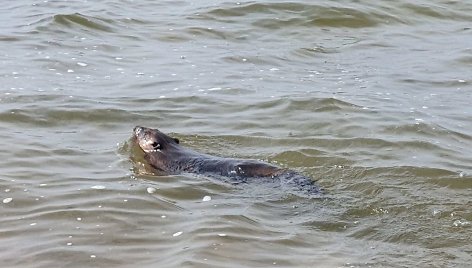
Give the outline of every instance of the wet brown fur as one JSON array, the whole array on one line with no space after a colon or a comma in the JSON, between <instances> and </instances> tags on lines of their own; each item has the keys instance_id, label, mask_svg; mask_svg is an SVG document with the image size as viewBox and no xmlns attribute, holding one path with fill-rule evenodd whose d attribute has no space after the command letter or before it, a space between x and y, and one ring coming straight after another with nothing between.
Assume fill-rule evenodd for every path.
<instances>
[{"instance_id":1,"label":"wet brown fur","mask_svg":"<svg viewBox=\"0 0 472 268\"><path fill-rule=\"evenodd\" d=\"M145 153L145 158L151 166L161 173L176 174L183 172L200 173L214 173L225 176L260 177L266 177L275 176L285 171L285 169L260 161L248 159L244 159L226 158L214 156L197 152L181 146L179 140L163 133L156 129L141 127L138 126L134 128L134 133L138 144Z\"/></svg>"}]
</instances>

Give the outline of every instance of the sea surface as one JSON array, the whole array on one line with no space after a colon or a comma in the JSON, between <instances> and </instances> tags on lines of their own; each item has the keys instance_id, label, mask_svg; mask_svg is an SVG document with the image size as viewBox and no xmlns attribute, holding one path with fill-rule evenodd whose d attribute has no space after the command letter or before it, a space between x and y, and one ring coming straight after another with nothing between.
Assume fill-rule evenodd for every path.
<instances>
[{"instance_id":1,"label":"sea surface","mask_svg":"<svg viewBox=\"0 0 472 268\"><path fill-rule=\"evenodd\" d=\"M91 1L22 0L1 2L0 13L0 267L335 267L470 267L472 260L472 2L451 0L387 1L350 0L332 1L161 1L141 0ZM274 185L256 182L236 185L202 175L155 176L143 170L144 159L131 140L133 127L138 125L156 128L180 139L182 145L204 153L222 156L259 159L291 169L312 178L325 192L313 197L298 196Z\"/></svg>"}]
</instances>

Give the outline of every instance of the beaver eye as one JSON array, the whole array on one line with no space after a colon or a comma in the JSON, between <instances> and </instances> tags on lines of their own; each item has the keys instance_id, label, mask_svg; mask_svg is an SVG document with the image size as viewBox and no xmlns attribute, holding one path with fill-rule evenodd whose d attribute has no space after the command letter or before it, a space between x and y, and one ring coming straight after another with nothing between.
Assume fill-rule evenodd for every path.
<instances>
[{"instance_id":1,"label":"beaver eye","mask_svg":"<svg viewBox=\"0 0 472 268\"><path fill-rule=\"evenodd\" d=\"M152 145L153 148L156 149L160 149L160 144L157 142L153 142Z\"/></svg>"}]
</instances>

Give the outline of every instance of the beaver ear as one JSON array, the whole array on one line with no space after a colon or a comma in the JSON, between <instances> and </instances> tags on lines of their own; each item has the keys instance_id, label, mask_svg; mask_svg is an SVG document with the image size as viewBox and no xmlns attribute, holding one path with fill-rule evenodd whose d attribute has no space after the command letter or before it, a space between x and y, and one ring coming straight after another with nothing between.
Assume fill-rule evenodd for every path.
<instances>
[{"instance_id":1,"label":"beaver ear","mask_svg":"<svg viewBox=\"0 0 472 268\"><path fill-rule=\"evenodd\" d=\"M178 138L173 138L176 143L179 144L180 142Z\"/></svg>"}]
</instances>

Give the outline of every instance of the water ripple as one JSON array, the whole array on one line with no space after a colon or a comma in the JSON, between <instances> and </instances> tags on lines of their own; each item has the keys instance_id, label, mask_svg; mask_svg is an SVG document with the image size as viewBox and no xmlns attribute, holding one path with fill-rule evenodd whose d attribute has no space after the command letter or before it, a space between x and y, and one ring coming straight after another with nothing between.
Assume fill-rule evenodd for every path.
<instances>
[{"instance_id":1,"label":"water ripple","mask_svg":"<svg viewBox=\"0 0 472 268\"><path fill-rule=\"evenodd\" d=\"M382 23L399 22L397 18L385 12L375 11L364 12L352 7L333 6L277 2L279 3L249 3L231 7L219 8L200 13L197 18L211 19L215 19L227 22L234 22L242 17L252 17L258 15L256 20L252 24L253 26L270 29L277 29L291 27L310 27L314 26L321 27L338 27L357 28L372 27ZM264 15L269 18L261 18Z\"/></svg>"},{"instance_id":2,"label":"water ripple","mask_svg":"<svg viewBox=\"0 0 472 268\"><path fill-rule=\"evenodd\" d=\"M263 267L272 266L295 267L392 267L462 267L470 264L472 130L470 124L471 4L467 1L291 1L258 1L235 3L220 1L18 1L2 2L0 67L0 203L2 214L1 224L0 263L6 267ZM289 168L310 177L326 191L318 198L304 198L268 183L232 185L220 179L188 174L177 176L155 176L147 172L141 150L129 142L134 125L156 127L179 138L184 146L206 153L228 157L256 158Z\"/></svg>"}]
</instances>

